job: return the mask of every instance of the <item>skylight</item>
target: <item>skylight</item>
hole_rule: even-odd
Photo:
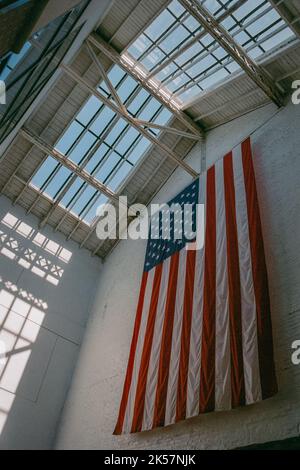
[[[56,144],[56,149],[66,156],[111,190],[118,192],[135,166],[140,160],[151,144],[148,139],[143,136],[98,99],[92,95],[79,112]],[[93,222],[98,206],[107,202],[107,198],[97,190],[67,169],[49,155],[32,178],[31,185],[40,190],[54,201],[58,201],[60,205],[89,224]],[[163,125],[167,124],[173,114],[138,84],[135,80],[126,74],[118,65],[114,65],[108,73],[108,77],[116,89],[122,102],[133,117]],[[112,99],[105,83],[101,82],[97,89],[108,98]],[[148,130],[155,136],[159,135],[160,130]]]
[[[160,81],[163,86],[173,94],[173,98],[178,99],[183,103],[228,77],[239,69],[239,65],[219,45],[183,7],[179,1],[173,0],[168,6],[136,40],[129,48],[127,52],[137,61],[143,65],[148,72],[148,79],[153,77]],[[237,43],[244,47],[250,57],[255,59],[295,36],[292,31],[267,0],[248,0],[235,10],[234,6],[241,3],[237,0],[198,0],[206,9],[215,16],[234,38]]]
[[[21,60],[25,55],[31,47],[31,43],[29,41],[27,42],[26,42],[21,50],[18,54],[11,54],[5,66],[1,72],[0,75],[0,80],[1,80],[5,81],[11,73],[16,66]]]

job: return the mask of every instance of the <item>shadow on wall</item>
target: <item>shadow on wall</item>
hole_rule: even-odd
[[[51,448],[57,424],[71,377],[88,312],[91,295],[87,290],[89,284],[78,286],[79,281],[82,285],[85,273],[79,274],[82,260],[76,258],[71,251],[55,241],[61,236],[53,234],[53,239],[47,235],[47,229],[41,233],[35,226],[34,219],[28,218],[29,223],[25,222],[20,209],[3,210],[1,203],[0,212],[0,448]]]

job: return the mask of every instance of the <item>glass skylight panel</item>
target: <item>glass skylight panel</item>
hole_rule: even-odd
[[[92,157],[87,164],[86,163],[85,169],[88,173],[92,174],[96,167],[101,164],[101,163],[110,150],[111,146],[110,148],[106,143],[103,143],[94,153]]]
[[[117,153],[113,152],[109,157],[100,167],[94,175],[96,179],[98,179],[100,182],[105,183],[110,175],[111,175],[111,173],[119,163],[120,161],[120,157]]]
[[[200,23],[186,11],[179,1],[173,0],[168,6],[138,38],[129,48],[128,52],[149,71],[149,73],[160,81],[162,86],[172,93],[173,97],[185,102],[201,92],[224,80],[240,69],[239,65],[229,56],[209,34],[204,31]],[[257,58],[286,41],[295,37],[293,33],[268,0],[249,0],[240,7],[238,0],[198,0],[216,19],[223,18],[221,24],[246,51],[253,58]],[[165,22],[165,27],[161,26]]]
[[[18,54],[11,54],[11,55],[5,66],[0,74],[0,80],[6,80],[9,76],[10,74],[16,66],[26,54],[29,50],[31,48],[31,44],[30,42],[26,42],[21,50]]]
[[[151,145],[150,141],[146,138],[142,137],[134,148],[133,148],[128,157],[128,161],[133,164],[135,165],[139,160],[141,156],[142,155],[146,152]]]
[[[97,112],[98,112],[101,107],[101,103],[95,96],[91,96],[88,100],[86,104],[82,109],[77,116],[77,120],[82,123],[82,125],[86,126]]]
[[[142,156],[151,145],[148,139],[143,136],[125,120],[106,106],[98,98],[90,97],[58,141],[55,148],[86,171],[97,180],[116,192],[122,185]],[[52,157],[48,156],[32,179],[31,184],[53,200],[58,200],[59,204],[87,223],[91,223],[96,214],[97,202],[103,196],[99,191],[79,177],[74,178],[72,172],[55,161]],[[173,114],[146,91],[140,87],[135,80],[125,74],[119,66],[115,65],[111,69],[108,74],[116,89],[120,98],[133,116],[146,121],[150,120],[162,125],[167,124]],[[154,135],[159,135],[160,130],[148,128],[148,132]],[[107,93],[103,81],[97,88],[103,93]],[[109,94],[109,99],[113,99]]]
[[[115,114],[110,108],[106,107],[102,109],[102,110],[95,121],[92,124],[89,130],[97,135],[100,135],[107,126],[112,120],[115,116]]]
[[[62,186],[62,183],[67,180],[71,176],[72,172],[68,169],[65,167],[60,167],[54,177],[50,180],[45,189],[46,194],[51,198],[54,199],[59,192]]]
[[[31,180],[31,184],[37,188],[42,189],[47,179],[52,173],[58,165],[58,163],[54,158],[50,157],[49,156],[37,171]]]
[[[71,123],[71,124],[66,131],[55,147],[59,151],[64,154],[68,154],[67,153],[71,147],[81,134],[83,130],[83,126],[77,122],[75,121]]]
[[[174,18],[170,12],[168,8],[161,13],[151,25],[147,28],[145,32],[147,36],[148,37],[153,41],[157,40],[158,37],[161,36],[163,30],[164,31],[171,27],[174,23]]]
[[[85,212],[84,219],[86,223],[91,224],[96,220],[97,215],[97,211],[99,207],[99,206],[104,205],[108,202],[108,198],[102,194],[96,196],[91,205]]]
[[[72,212],[73,212],[80,217],[83,211],[87,208],[90,203],[91,199],[95,197],[98,192],[96,189],[88,185],[86,185],[83,190],[80,196],[76,201],[73,207],[72,208]]]
[[[118,122],[113,127],[109,134],[105,140],[106,144],[112,146],[114,143],[123,132],[125,131],[128,124],[127,123],[123,118],[119,118]]]
[[[76,179],[74,183],[72,185],[70,189],[61,200],[61,205],[62,205],[67,208],[72,202],[81,187],[83,187],[84,183],[84,182],[80,177],[76,177]]]
[[[137,95],[130,104],[127,108],[128,111],[133,115],[134,115],[140,110],[141,104],[144,104],[147,100],[151,100],[150,99],[149,93],[146,90],[142,89],[141,89]]]
[[[177,0],[173,0],[166,10],[173,20],[159,37],[154,42],[148,34],[149,27],[137,41],[129,48],[128,52],[133,54],[149,71],[155,73],[155,68],[159,66],[168,60],[167,66],[160,71],[157,77],[167,89],[181,98],[181,93],[187,93],[191,94],[191,90],[186,90],[186,85],[193,81],[195,76],[198,76],[202,68],[203,72],[207,70],[206,63],[209,67],[216,66],[220,63],[220,59],[216,56],[209,49],[213,41],[208,34],[202,34],[202,37],[183,52],[183,58],[179,54],[174,61],[170,62],[169,58],[175,53],[198,33],[203,30],[202,26],[190,15],[185,11]],[[137,53],[144,38],[153,43],[147,48],[143,47],[143,53],[139,55]],[[204,62],[199,65],[200,61],[199,58],[195,64],[193,59],[204,54]],[[195,82],[196,90],[198,93],[204,89]],[[154,22],[160,22],[165,13],[163,12]],[[188,68],[194,67],[191,71]],[[225,58],[225,51],[223,55]]]

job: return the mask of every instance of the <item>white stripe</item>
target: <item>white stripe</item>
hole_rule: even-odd
[[[174,423],[176,419],[176,408],[177,394],[178,378],[181,342],[181,335],[183,315],[184,294],[185,290],[186,266],[187,251],[183,248],[179,254],[178,280],[177,285],[174,318],[174,325],[172,335],[172,339],[170,363],[167,396],[166,404],[165,425]]]
[[[147,284],[145,289],[143,309],[136,351],[134,361],[132,378],[127,404],[124,420],[123,427],[123,433],[130,433],[131,431],[132,421],[134,413],[134,406],[139,373],[142,352],[143,350],[144,340],[150,305],[154,278],[156,268],[153,268],[148,274]]]
[[[200,413],[199,412],[200,380],[201,351],[202,341],[203,311],[203,294],[204,272],[204,247],[196,252],[194,291],[190,346],[190,351],[188,373],[187,397],[186,418],[196,416]],[[199,177],[199,204],[206,204],[206,173]]]
[[[154,333],[150,358],[147,380],[144,409],[142,430],[147,430],[152,429],[156,393],[159,363],[163,327],[167,297],[170,266],[170,257],[163,262],[162,274],[156,317],[155,322]]]
[[[260,379],[257,334],[256,305],[252,271],[251,251],[250,246],[248,217],[241,149],[240,145],[234,150],[233,157],[233,161],[236,201],[236,214],[238,237],[241,292],[242,320],[243,355],[246,403],[250,404],[261,400],[262,397]]]
[[[216,173],[216,218],[217,222],[216,227],[216,318],[215,371],[215,409],[220,411],[231,409],[231,376],[230,330],[229,317],[229,294],[227,264],[227,247],[226,224],[225,199],[224,188],[224,174],[223,169],[224,161],[222,160],[215,165]]]

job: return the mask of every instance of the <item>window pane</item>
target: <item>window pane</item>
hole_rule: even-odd
[[[115,167],[121,160],[121,159],[118,155],[113,152],[108,158],[98,171],[96,172],[95,177],[101,182],[105,182],[107,178],[108,178]]]
[[[135,139],[139,136],[139,132],[135,129],[134,128],[130,128],[126,133],[119,143],[116,148],[116,152],[117,151],[123,155],[127,152],[128,148],[131,146]]]
[[[108,201],[108,199],[106,196],[102,195],[101,196],[96,198],[96,201],[92,203],[91,207],[88,211],[86,215],[84,217],[84,221],[89,224],[92,224],[95,219],[96,219],[97,215],[97,210],[101,205],[105,205]]]
[[[80,140],[71,153],[70,152],[69,158],[76,163],[79,164],[84,157],[91,148],[95,142],[97,138],[90,133],[91,132],[87,132]]]
[[[47,186],[45,189],[45,193],[51,197],[51,198],[55,198],[54,197],[63,184],[71,174],[70,170],[64,167],[61,167],[51,181]]]
[[[102,144],[97,151],[96,151],[91,159],[85,167],[85,170],[89,172],[90,173],[92,173],[97,165],[100,163],[105,154],[109,151],[109,147],[108,147],[104,144]]]
[[[81,212],[84,208],[86,204],[87,204],[89,200],[97,191],[92,187],[88,185],[89,186],[86,186],[81,195],[79,200],[75,203],[71,210],[77,215],[79,216]]]
[[[151,145],[150,141],[146,138],[144,136],[134,148],[132,152],[130,152],[128,159],[131,163],[136,164],[142,156],[144,153]]]
[[[71,201],[77,194],[79,190],[82,186],[84,183],[84,182],[81,178],[77,177],[75,181],[62,199],[61,204],[67,207],[68,205]]]
[[[49,156],[45,161],[32,179],[31,182],[35,186],[40,189],[48,177],[52,172],[58,165],[58,163],[56,160]]]
[[[126,162],[124,162],[119,168],[115,175],[111,179],[108,184],[109,188],[113,190],[113,191],[117,191],[117,190],[121,184],[129,174],[132,168],[133,167]]]
[[[97,135],[100,135],[114,116],[115,114],[110,108],[106,107],[105,107],[97,118],[93,124],[90,129]]]

